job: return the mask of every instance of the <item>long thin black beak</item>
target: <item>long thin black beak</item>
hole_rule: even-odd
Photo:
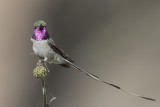
[[[39,28],[40,28],[41,31],[43,28],[42,23]]]

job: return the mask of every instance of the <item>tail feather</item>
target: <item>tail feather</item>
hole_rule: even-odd
[[[157,101],[155,99],[142,96],[128,91],[122,89],[121,87],[111,83],[105,81],[101,79],[97,76],[82,69],[71,62],[67,60],[65,61],[70,64],[72,67],[85,74],[93,79],[108,85],[120,90],[124,92],[133,96],[139,97],[144,99],[152,101]]]

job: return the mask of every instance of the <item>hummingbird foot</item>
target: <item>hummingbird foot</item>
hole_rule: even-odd
[[[37,66],[43,66],[44,65],[47,71],[50,72],[50,70],[49,70],[47,65],[45,59],[39,59],[37,63]]]
[[[45,61],[44,64],[48,72],[50,72],[50,70],[49,70],[47,65]]]
[[[43,60],[41,58],[39,61],[38,59],[37,66],[42,66],[43,64]]]

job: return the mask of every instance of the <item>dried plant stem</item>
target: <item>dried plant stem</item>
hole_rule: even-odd
[[[47,74],[46,71],[50,72],[49,71],[49,70],[46,64],[47,63],[42,62],[44,61],[39,60],[37,63],[37,65],[33,71],[33,74],[36,78],[41,80],[42,88],[43,101],[44,105],[43,107],[49,107],[50,103],[57,98],[55,97],[50,93],[49,93],[52,98],[50,99],[48,99],[47,95],[46,96],[47,91],[45,86],[45,82],[44,78],[45,78]],[[47,98],[48,100],[48,101],[47,103]]]
[[[44,101],[43,104],[44,102],[44,107],[48,107],[47,100],[46,92],[45,83],[44,79],[40,79],[42,80],[42,88],[43,100]]]

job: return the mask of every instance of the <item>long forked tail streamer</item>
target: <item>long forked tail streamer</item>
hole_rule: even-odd
[[[152,101],[157,101],[155,99],[142,96],[128,91],[124,90],[120,87],[116,85],[105,81],[101,79],[97,76],[91,73],[87,72],[74,64],[67,60],[65,60],[66,62],[70,64],[73,68],[77,69],[77,70],[82,72],[93,79],[108,85],[120,90],[124,92],[133,96],[139,97],[144,99]]]

